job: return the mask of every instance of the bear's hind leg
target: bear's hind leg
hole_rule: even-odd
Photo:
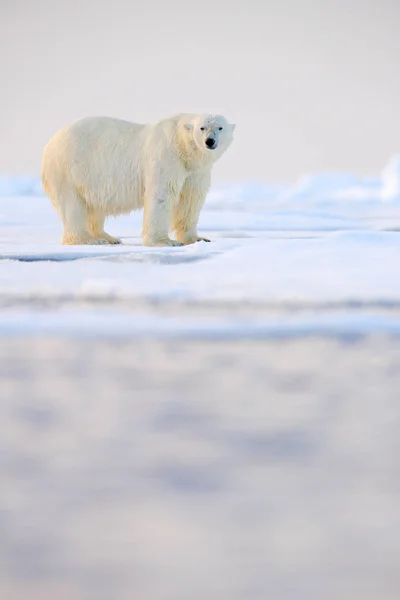
[[[106,240],[106,243],[113,244],[122,244],[121,240],[110,235],[104,231],[105,218],[91,211],[88,214],[88,228],[90,233],[94,238],[99,239]]]
[[[76,194],[74,190],[68,190],[62,192],[58,197],[55,204],[61,217],[64,226],[64,230],[62,240],[62,244],[67,245],[75,245],[106,244],[106,240],[97,239],[90,234],[87,228],[87,219],[88,217],[86,208],[81,198]]]

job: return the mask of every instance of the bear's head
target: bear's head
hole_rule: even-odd
[[[225,151],[232,142],[235,125],[229,123],[226,118],[221,115],[210,115],[197,115],[192,118],[190,122],[186,122],[185,126],[188,135],[192,136],[192,140],[198,149],[203,153],[214,153],[218,155]]]

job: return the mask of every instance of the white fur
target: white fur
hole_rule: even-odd
[[[57,132],[44,148],[42,166],[42,185],[61,217],[64,227],[62,243],[67,244],[88,244],[121,243],[103,231],[106,216],[125,214],[144,207],[143,238],[145,245],[175,245],[188,244],[200,240],[197,231],[198,218],[210,185],[211,167],[232,142],[234,125],[230,125],[224,117],[217,115],[180,114],[163,120],[153,125],[143,125],[106,117],[95,117],[83,119]],[[216,142],[216,149],[209,149],[205,142],[210,138]],[[169,239],[169,230],[175,231],[177,241]]]

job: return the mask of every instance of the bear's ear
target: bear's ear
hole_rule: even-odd
[[[193,124],[186,124],[184,125],[187,130],[189,131],[193,130]]]
[[[236,124],[231,124],[231,128],[232,132],[235,130],[236,126]]]

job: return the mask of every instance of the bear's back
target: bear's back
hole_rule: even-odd
[[[66,128],[66,133],[75,138],[80,138],[84,137],[87,140],[95,141],[103,138],[109,140],[121,138],[135,138],[145,127],[145,125],[111,117],[86,117],[75,122]]]

